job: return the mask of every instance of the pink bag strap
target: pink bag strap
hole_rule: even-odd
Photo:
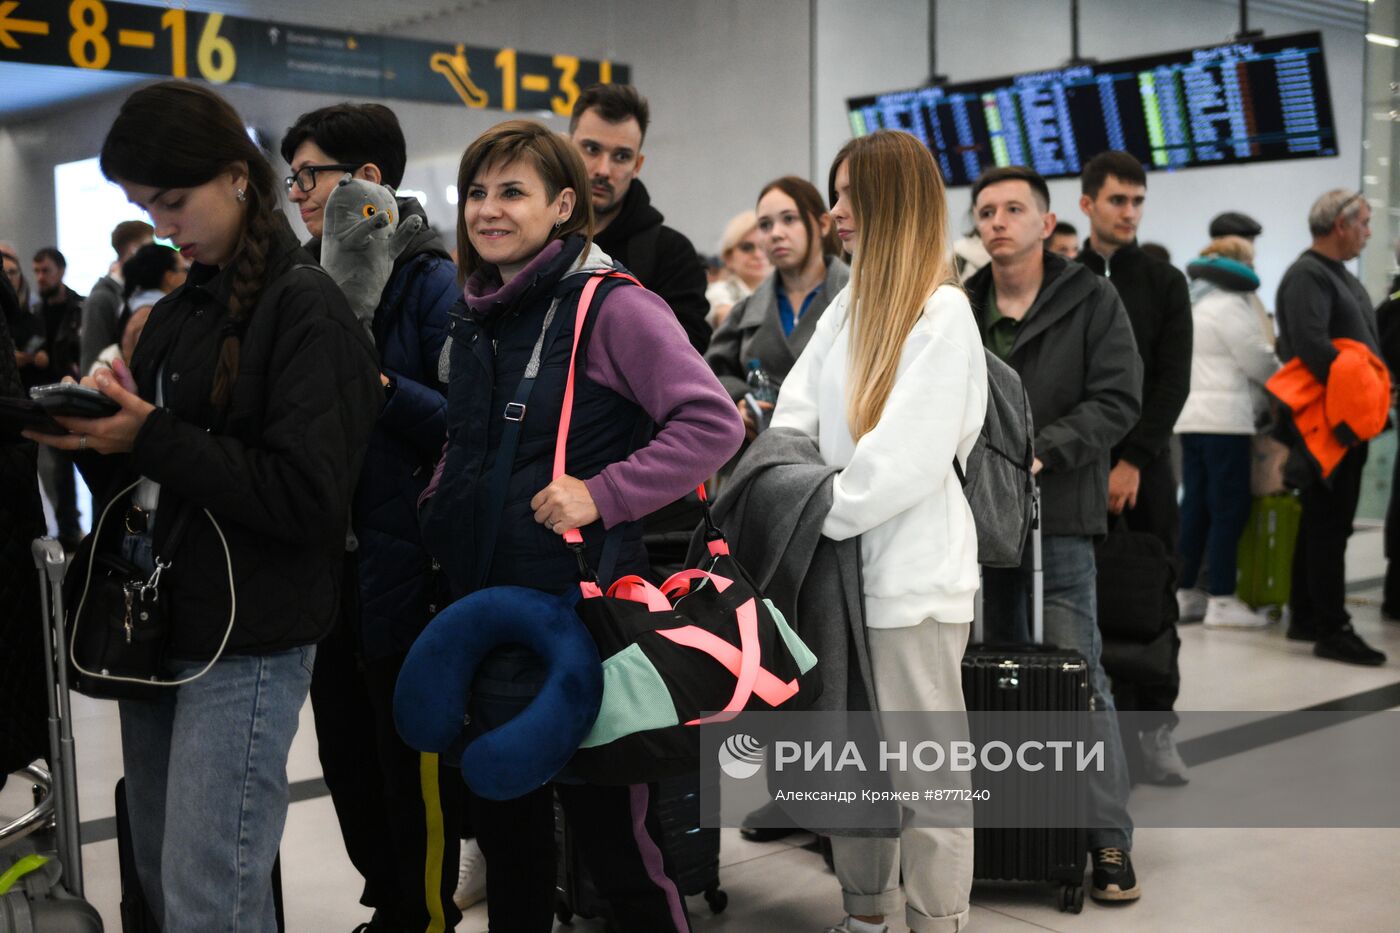
[[[709,580],[714,583],[718,592],[722,593],[734,582],[726,577],[699,569],[687,569],[674,574],[661,584],[660,591],[668,598],[673,597],[678,590],[681,596],[687,595],[691,589],[694,580]]]
[[[616,580],[607,590],[607,597],[637,602],[645,604],[650,612],[671,612],[673,606],[663,591],[636,574],[624,576]]]
[[[677,644],[705,652],[737,677],[735,691],[724,711],[713,716],[689,721],[686,726],[728,721],[744,709],[754,694],[771,707],[776,708],[798,693],[798,681],[783,682],[761,666],[761,648],[759,644],[757,615],[754,600],[750,599],[736,611],[742,644],[737,648],[724,639],[702,628],[690,626],[658,631],[660,635]]]
[[[640,287],[644,287],[634,276],[621,272],[613,271],[592,274],[583,289],[577,305],[570,357],[556,441],[552,474],[552,479],[557,480],[566,473],[566,450],[568,434],[571,422],[575,391],[577,353],[589,311],[595,295],[603,280],[610,277],[624,279]],[[578,529],[567,529],[562,536],[566,544],[577,547],[584,541]],[[709,549],[712,555],[728,554],[728,547],[722,538],[709,540]],[[713,528],[709,515],[708,497],[703,483],[697,487],[697,495],[705,507],[706,525]]]
[[[640,282],[628,275],[614,272],[591,275],[581,294],[577,305],[570,357],[555,449],[552,477],[555,481],[565,474],[567,437],[571,421],[576,373],[577,353],[592,301],[602,281],[609,276],[623,277],[640,286]],[[583,539],[578,529],[568,529],[563,536],[568,545],[581,545]]]

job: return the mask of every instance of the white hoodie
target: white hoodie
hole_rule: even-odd
[[[834,480],[832,508],[823,525],[823,534],[838,541],[860,534],[867,627],[906,628],[930,619],[950,623],[970,623],[979,580],[976,531],[972,513],[952,466],[955,455],[964,463],[981,429],[987,408],[986,364],[980,334],[965,294],[956,286],[943,285],[934,292],[904,344],[893,388],[878,424],[856,443],[847,422],[849,364],[848,285],[832,302],[781,389],[772,424],[801,431],[815,438],[826,463],[842,468]]]

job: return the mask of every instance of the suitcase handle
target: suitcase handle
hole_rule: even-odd
[[[62,580],[66,569],[66,557],[59,541],[45,536],[32,542],[31,551],[39,575],[46,655],[46,677],[48,692],[48,725],[52,782],[51,792],[55,805],[59,856],[62,867],[62,874],[69,891],[80,899],[84,896],[75,756],[68,678]]]

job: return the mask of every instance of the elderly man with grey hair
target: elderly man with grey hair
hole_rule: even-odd
[[[1338,352],[1331,341],[1340,338],[1355,339],[1380,355],[1377,323],[1366,288],[1343,264],[1357,257],[1369,238],[1371,207],[1359,192],[1339,188],[1325,193],[1312,206],[1308,218],[1313,244],[1297,258],[1284,275],[1277,292],[1278,356],[1284,363],[1297,356],[1317,380],[1325,385]],[[1365,442],[1354,445],[1326,481],[1314,474],[1295,476],[1301,486],[1302,516],[1292,570],[1290,639],[1314,642],[1315,655],[1350,664],[1377,666],[1385,663],[1385,655],[1366,644],[1353,630],[1345,604],[1345,552],[1355,516],[1368,449]]]

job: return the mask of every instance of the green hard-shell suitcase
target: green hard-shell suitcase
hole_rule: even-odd
[[[1237,597],[1254,608],[1286,606],[1290,597],[1292,561],[1300,523],[1302,507],[1295,493],[1283,493],[1254,498],[1249,520],[1238,546]]]

